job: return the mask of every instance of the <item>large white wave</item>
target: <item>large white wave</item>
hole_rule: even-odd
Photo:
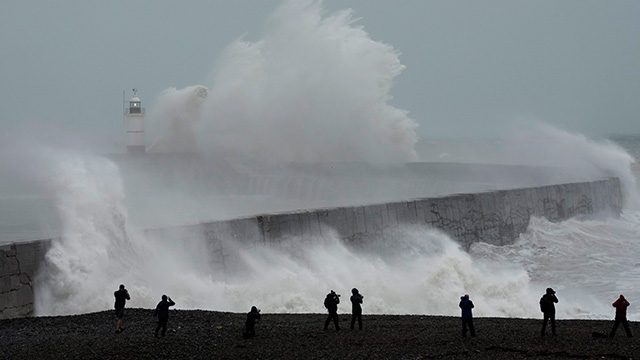
[[[559,223],[552,223],[542,218],[533,218],[526,233],[513,245],[495,246],[484,243],[477,243],[472,246],[470,253],[473,258],[487,260],[491,262],[511,264],[525,269],[531,280],[531,285],[542,295],[546,287],[554,287],[561,302],[557,306],[559,316],[569,318],[611,318],[615,312],[611,305],[622,293],[633,303],[640,300],[640,292],[636,285],[640,279],[640,262],[637,257],[640,252],[640,244],[637,240],[640,233],[640,212],[625,209],[619,219],[595,220],[582,221],[577,219],[572,219]],[[640,311],[636,305],[629,308],[629,318],[634,319],[640,318]]]
[[[621,181],[626,208],[640,210],[640,199],[635,177],[632,171],[632,166],[636,160],[618,145],[607,139],[595,140],[578,133],[566,131],[541,122],[532,121],[530,122],[517,122],[504,138],[499,150],[501,161],[506,163],[531,166],[544,166],[557,168],[557,172],[565,172],[572,178],[584,181],[608,177],[618,177]]]
[[[606,317],[610,311],[607,303],[620,291],[630,299],[640,296],[632,289],[640,274],[636,260],[640,215],[627,209],[621,218],[585,221],[571,220],[556,224],[534,218],[528,230],[515,245],[498,247],[480,243],[472,246],[470,254],[463,251],[457,243],[438,231],[417,227],[406,227],[385,235],[390,242],[372,244],[368,251],[349,249],[334,236],[317,239],[296,239],[276,247],[258,246],[242,252],[243,268],[236,273],[222,273],[214,262],[206,239],[194,237],[187,242],[174,243],[148,237],[131,229],[123,202],[126,192],[117,166],[105,158],[74,152],[48,149],[39,162],[46,170],[38,176],[55,195],[64,230],[63,240],[54,242],[46,255],[46,263],[38,278],[35,309],[39,315],[70,314],[101,310],[112,307],[112,293],[120,283],[127,284],[132,295],[130,306],[152,307],[164,292],[175,298],[179,307],[235,311],[245,311],[254,304],[268,312],[322,312],[322,297],[331,288],[346,295],[355,286],[365,295],[365,312],[370,313],[436,314],[457,315],[457,298],[468,292],[476,304],[476,316],[538,317],[537,300],[547,286],[555,287],[562,302],[558,307],[558,317]]]
[[[270,17],[260,38],[254,42],[240,38],[231,43],[219,57],[208,86],[210,92],[199,120],[193,120],[194,113],[179,120],[180,126],[170,126],[164,139],[174,139],[173,132],[196,134],[199,150],[234,156],[245,156],[266,161],[363,161],[373,163],[394,163],[415,160],[416,156],[413,147],[417,140],[416,121],[410,118],[407,111],[389,105],[394,80],[405,67],[400,63],[398,52],[389,45],[372,39],[349,10],[327,14],[319,0],[284,1]],[[166,91],[155,106],[164,111],[152,111],[150,121],[152,125],[175,104],[175,96],[168,96]],[[169,89],[172,94],[188,91]]]
[[[529,283],[527,275],[522,269],[506,268],[502,264],[486,262],[477,263],[452,240],[438,231],[407,227],[387,235],[393,238],[393,246],[375,242],[368,252],[349,249],[334,236],[317,239],[292,239],[289,243],[275,246],[256,246],[242,253],[243,263],[248,265],[235,273],[221,273],[213,262],[205,239],[196,238],[177,244],[147,237],[127,227],[127,210],[121,205],[124,194],[117,167],[107,159],[63,152],[50,157],[54,186],[58,187],[58,208],[61,213],[65,235],[60,241],[54,241],[46,256],[45,266],[39,275],[36,296],[36,310],[39,315],[72,314],[101,310],[112,307],[113,293],[120,283],[126,284],[132,297],[130,307],[152,307],[165,292],[177,301],[179,307],[235,311],[244,311],[255,304],[267,312],[322,312],[322,298],[330,288],[347,295],[354,286],[365,295],[365,307],[368,313],[419,313],[452,315],[457,313],[457,298],[464,293],[471,293],[479,304],[476,314],[488,316],[530,316],[536,302],[529,295]]]
[[[388,241],[372,241],[365,249],[350,249],[333,235],[318,239],[294,239],[271,246],[258,245],[241,251],[241,265],[237,272],[223,273],[215,263],[206,239],[196,237],[180,243],[146,237],[128,226],[127,211],[122,205],[124,192],[117,167],[107,159],[65,152],[50,152],[49,162],[52,166],[52,186],[58,187],[57,198],[65,233],[61,240],[53,242],[36,287],[36,310],[39,315],[73,314],[108,309],[113,305],[113,293],[121,282],[126,284],[132,296],[129,307],[152,307],[165,292],[176,300],[179,308],[244,311],[255,304],[266,312],[323,312],[322,299],[331,288],[347,296],[354,286],[365,295],[365,313],[428,314],[456,315],[458,296],[468,292],[476,304],[475,315],[483,316],[539,317],[537,300],[547,286],[555,287],[561,300],[557,315],[562,318],[605,318],[611,313],[607,303],[623,292],[630,300],[640,297],[634,286],[640,278],[637,235],[640,231],[640,213],[626,210],[620,219],[582,221],[570,220],[555,224],[542,219],[533,219],[528,230],[515,245],[495,246],[482,243],[474,244],[468,254],[457,243],[441,232],[420,227],[404,227],[385,234]],[[639,313],[630,309],[631,318]]]
[[[456,315],[459,296],[468,292],[476,305],[476,316],[539,317],[537,300],[547,286],[555,287],[561,300],[558,310],[559,317],[603,317],[610,313],[607,303],[615,293],[624,291],[631,301],[636,296],[632,289],[637,265],[633,260],[637,250],[632,240],[640,222],[635,212],[626,212],[622,219],[552,224],[536,219],[517,244],[500,248],[477,243],[468,254],[447,236],[435,230],[407,227],[392,233],[393,246],[377,246],[375,251],[351,250],[334,237],[290,242],[283,247],[257,246],[242,254],[244,269],[236,274],[221,273],[212,261],[206,240],[198,238],[176,244],[148,237],[132,229],[124,202],[128,192],[140,189],[125,189],[118,166],[107,159],[87,153],[47,149],[27,171],[55,197],[64,232],[62,240],[53,242],[36,285],[36,310],[39,315],[70,314],[109,309],[113,304],[113,291],[123,282],[130,290],[132,307],[153,307],[163,293],[175,299],[179,307],[246,312],[253,304],[268,312],[323,312],[322,299],[331,288],[347,296],[353,286],[365,294],[365,313],[439,314]],[[414,159],[415,123],[406,112],[388,105],[393,80],[403,70],[393,47],[373,40],[355,22],[351,10],[326,15],[318,1],[285,1],[271,18],[261,39],[254,42],[238,39],[227,48],[214,71],[208,97],[196,96],[195,111],[186,115],[179,110],[195,105],[189,101],[203,86],[165,92],[160,113],[175,117],[170,128],[177,131],[162,138],[157,146],[174,151],[193,151],[193,138],[197,138],[199,149],[276,161],[332,161],[403,162]],[[585,181],[610,175],[621,177],[629,205],[637,204],[634,179],[628,167],[634,161],[618,147],[544,126],[537,129],[518,130],[506,139],[502,154],[512,164],[555,166],[559,169],[575,169]]]

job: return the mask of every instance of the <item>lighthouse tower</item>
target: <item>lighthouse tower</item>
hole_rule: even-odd
[[[130,154],[144,154],[146,150],[144,136],[144,119],[145,113],[144,108],[141,107],[141,101],[137,94],[137,89],[133,89],[133,94],[128,103],[128,107],[125,107],[124,115],[126,116],[125,124],[127,135],[127,152]]]

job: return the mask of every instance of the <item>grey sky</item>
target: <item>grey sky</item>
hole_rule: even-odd
[[[593,135],[617,133],[639,133],[640,96],[640,1],[430,1],[324,0],[328,12],[351,7],[371,38],[391,45],[402,54],[399,59],[407,68],[394,82],[392,106],[407,110],[420,125],[416,132],[423,137],[492,135],[506,123],[523,118],[544,121],[567,130]],[[105,149],[124,149],[125,139],[122,121],[122,91],[137,87],[145,107],[149,110],[164,88],[206,84],[221,49],[243,34],[249,41],[258,38],[265,21],[281,1],[155,1],[3,1],[0,5],[0,132],[7,134],[19,123],[30,121],[72,131]]]

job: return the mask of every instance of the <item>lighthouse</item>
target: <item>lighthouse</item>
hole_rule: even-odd
[[[145,113],[144,108],[141,107],[141,101],[137,94],[137,89],[133,89],[133,94],[128,103],[128,107],[126,103],[124,114],[126,119],[125,124],[127,135],[127,153],[134,155],[137,154],[144,154],[146,151],[144,135],[144,119]]]

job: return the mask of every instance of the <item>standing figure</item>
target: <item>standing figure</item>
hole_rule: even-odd
[[[467,326],[468,326],[471,336],[475,338],[475,330],[473,322],[472,311],[474,307],[473,302],[469,299],[469,295],[466,294],[460,298],[459,306],[461,309],[462,331],[462,336],[466,338]]]
[[[158,322],[157,326],[155,330],[155,337],[158,337],[158,333],[161,327],[162,329],[161,336],[165,336],[169,314],[169,307],[175,305],[175,302],[172,301],[172,299],[165,295],[162,295],[162,300],[158,303],[154,312],[154,316],[158,316]]]
[[[331,290],[331,291],[326,297],[324,301],[324,305],[328,311],[328,316],[325,322],[324,326],[324,330],[328,330],[329,323],[333,320],[336,330],[340,330],[338,317],[337,312],[337,307],[340,302],[340,295]]]
[[[243,334],[245,339],[246,338],[255,337],[255,325],[256,321],[260,319],[260,310],[256,308],[258,307],[252,306],[251,310],[247,315],[247,319],[245,325],[245,331]]]
[[[354,326],[357,319],[358,322],[359,330],[362,330],[362,309],[361,305],[363,301],[364,296],[359,293],[358,289],[354,288],[352,290],[352,295],[350,298],[352,305],[352,315],[350,329],[354,331]]]
[[[616,308],[616,312],[614,325],[609,336],[610,338],[614,337],[616,330],[621,322],[626,332],[627,337],[632,337],[631,331],[630,331],[628,323],[626,316],[627,308],[630,304],[621,293],[619,298],[611,305]]]
[[[540,300],[540,308],[543,313],[544,318],[542,327],[541,331],[541,335],[544,336],[546,327],[549,319],[551,323],[552,335],[556,336],[555,319],[555,303],[558,303],[558,299],[555,295],[555,291],[551,288],[546,288],[546,294],[543,295]]]
[[[121,284],[118,290],[114,292],[115,302],[114,309],[115,307],[116,321],[116,328],[115,333],[120,333],[126,329],[122,327],[123,323],[124,309],[126,301],[130,300],[130,296],[128,292],[123,284]]]

